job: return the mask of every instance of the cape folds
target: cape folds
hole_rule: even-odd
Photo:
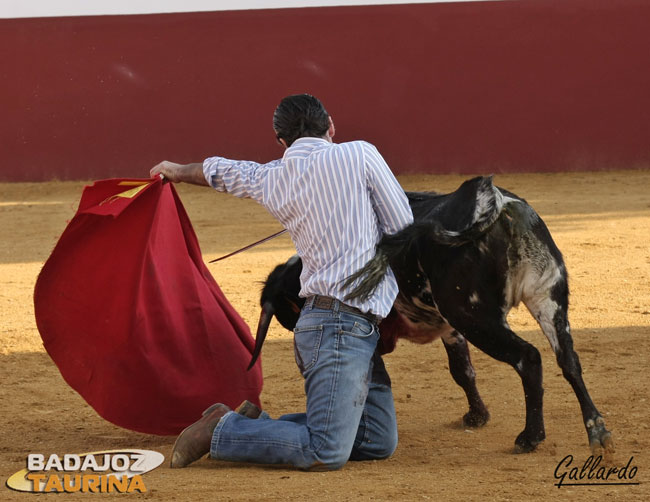
[[[58,367],[64,379],[105,419],[119,426],[139,432],[166,435],[176,434],[199,418],[203,410],[217,401],[235,407],[246,398],[258,405],[262,384],[261,364],[246,372],[254,344],[249,328],[227,300],[204,263],[195,233],[173,185],[156,179],[111,179],[98,181],[84,189],[77,213],[68,225],[38,277],[34,295],[36,322],[46,350]]]

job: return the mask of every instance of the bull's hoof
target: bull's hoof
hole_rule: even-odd
[[[602,450],[609,454],[614,453],[615,449],[613,439],[611,433],[606,429],[604,420],[600,415],[597,418],[588,420],[585,424],[587,430],[590,446],[592,453],[597,454]]]
[[[532,436],[526,431],[521,432],[515,442],[514,452],[518,454],[523,453],[529,453],[535,450],[540,443],[544,441],[546,432],[542,431]]]
[[[489,412],[486,410],[482,412],[475,410],[469,410],[463,417],[463,426],[471,428],[476,428],[484,426],[489,420],[490,416]]]

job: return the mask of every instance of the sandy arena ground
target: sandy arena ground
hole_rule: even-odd
[[[572,331],[588,388],[613,433],[617,450],[612,464],[623,466],[631,459],[637,470],[634,486],[555,487],[554,471],[558,463],[570,453],[580,466],[590,455],[577,401],[558,368],[548,342],[523,306],[510,315],[511,327],[540,350],[543,358],[547,439],[533,454],[513,455],[514,440],[524,425],[524,400],[520,381],[513,369],[472,349],[479,387],[493,418],[482,430],[465,430],[460,420],[466,409],[465,397],[448,373],[445,351],[440,342],[420,347],[403,341],[385,360],[393,381],[401,441],[395,455],[386,461],[351,463],[336,473],[307,473],[279,467],[236,465],[205,459],[184,470],[170,470],[166,464],[143,476],[148,492],[121,496],[165,500],[339,500],[546,500],[556,496],[566,500],[650,500],[650,425],[649,398],[650,370],[650,171],[592,173],[499,175],[494,182],[522,196],[543,216],[565,257],[570,275]],[[84,183],[56,182],[33,184],[0,184],[0,478],[3,484],[10,475],[24,467],[27,453],[75,453],[121,448],[155,449],[168,457],[175,438],[142,435],[118,428],[100,418],[64,381],[43,348],[34,320],[32,295],[36,277],[77,206]],[[281,227],[257,204],[197,187],[179,185],[179,192],[199,237],[206,261],[278,231]],[[290,240],[285,236],[209,267],[222,289],[250,326],[257,325],[259,285],[274,265],[294,254]],[[273,415],[304,409],[302,382],[294,362],[290,335],[275,322],[264,348],[264,407]],[[399,179],[406,189],[451,191],[466,177],[454,176],[404,176]],[[38,495],[18,493],[0,485],[0,500],[27,500]],[[89,496],[98,499],[115,495],[66,494],[61,499]]]

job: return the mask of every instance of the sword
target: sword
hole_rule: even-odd
[[[280,231],[273,234],[253,243],[246,246],[235,251],[220,257],[213,260],[209,261],[209,263],[213,263],[230,257],[264,243],[288,231],[284,229]]]

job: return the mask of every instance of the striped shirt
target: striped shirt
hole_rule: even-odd
[[[300,296],[322,295],[332,297],[342,301],[355,285],[343,289],[345,279],[362,267],[375,253],[375,247],[383,234],[393,234],[412,222],[413,218],[407,197],[382,157],[374,146],[364,141],[335,144],[323,139],[310,137],[297,139],[285,152],[283,158],[266,164],[213,157],[206,159],[203,164],[204,175],[209,184],[218,191],[226,191],[238,197],[251,198],[262,204],[288,231],[303,263]],[[388,314],[399,290],[391,270],[368,301],[350,300],[347,304],[382,317]]]

